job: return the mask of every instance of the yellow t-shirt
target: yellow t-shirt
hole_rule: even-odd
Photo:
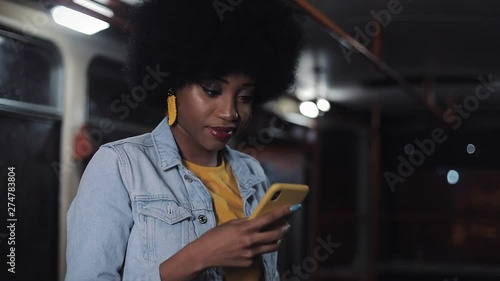
[[[243,204],[235,177],[230,166],[226,162],[222,156],[221,165],[216,167],[207,167],[198,165],[185,160],[184,163],[188,169],[192,171],[204,184],[207,188],[212,198],[216,216],[217,224],[220,225],[233,219],[245,217],[243,210]],[[261,280],[262,272],[262,266],[261,259],[257,258],[251,267],[247,268],[224,268],[224,280],[229,281],[256,281]]]

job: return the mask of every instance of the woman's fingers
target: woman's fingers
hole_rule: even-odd
[[[261,216],[254,219],[250,221],[249,226],[253,230],[259,230],[280,220],[281,219],[283,219],[283,225],[285,222],[285,218],[290,215],[292,214],[289,207],[287,206],[283,206]]]
[[[270,244],[275,244],[284,237],[285,233],[289,230],[290,226],[291,225],[287,224],[268,231],[255,233],[254,236],[255,245]]]
[[[253,249],[254,256],[271,252],[277,251],[279,247],[280,242],[276,242],[278,243],[266,244],[260,245],[254,248]]]
[[[287,222],[287,218],[293,213],[290,208],[285,206],[272,211],[254,219],[245,218],[232,220],[209,231],[199,238],[204,240],[204,242],[200,242],[205,253],[210,253],[211,260],[207,265],[214,266],[242,266],[240,262],[246,262],[257,255],[276,251],[279,247],[279,243],[284,236],[290,226]]]

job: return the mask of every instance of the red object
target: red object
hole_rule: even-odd
[[[74,140],[73,158],[76,160],[81,161],[85,160],[91,157],[95,151],[97,149],[96,148],[91,139],[90,136],[88,129],[86,125],[83,125],[77,134],[75,135]]]

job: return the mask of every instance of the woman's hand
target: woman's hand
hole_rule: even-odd
[[[213,267],[246,267],[251,265],[255,257],[261,254],[272,252],[278,249],[280,241],[290,226],[285,220],[291,213],[288,207],[283,207],[251,220],[247,219],[235,219],[223,224],[208,231],[189,245],[196,248],[201,262],[204,268]],[[277,225],[276,222],[282,222]]]
[[[292,213],[288,207],[283,207],[272,211],[252,220],[246,219],[235,219],[214,228],[208,231],[199,238],[189,244],[173,256],[162,263],[159,268],[161,280],[191,280],[204,270],[211,267],[247,267],[251,265],[257,255],[272,252],[278,249],[280,241],[290,226],[286,221]]]

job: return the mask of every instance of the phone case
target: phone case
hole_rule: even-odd
[[[276,183],[271,186],[263,198],[250,216],[250,220],[256,217],[266,213],[275,208],[283,206],[289,206],[301,203],[304,199],[309,191],[309,187],[307,185],[297,184],[280,183]]]

